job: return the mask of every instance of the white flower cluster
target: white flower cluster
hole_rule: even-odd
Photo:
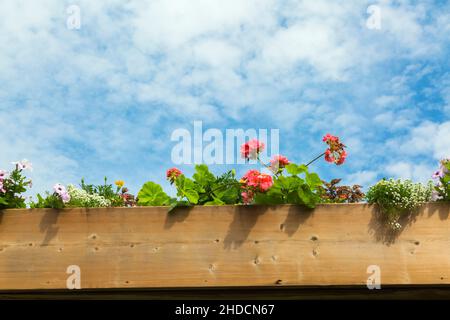
[[[378,198],[376,202],[380,202],[385,205],[402,210],[409,210],[418,207],[420,203],[430,201],[433,186],[431,182],[426,185],[419,183],[414,183],[409,180],[404,180],[406,181],[389,179],[390,180],[380,180],[375,186],[371,187],[368,193],[369,195],[374,195]]]
[[[375,203],[379,205],[384,213],[387,217],[392,228],[397,230],[401,228],[401,226],[398,222],[399,217],[404,213],[408,213],[412,210],[418,207],[421,203],[430,201],[433,188],[431,181],[426,185],[419,183],[414,183],[409,180],[404,180],[406,181],[389,179],[390,180],[381,180],[375,185],[371,187],[367,193],[367,198],[369,203]]]
[[[95,194],[88,194],[85,190],[77,188],[73,185],[68,185],[67,190],[70,196],[70,201],[69,205],[71,204],[76,206],[85,207],[107,207],[111,206],[111,201],[107,199],[102,196]]]

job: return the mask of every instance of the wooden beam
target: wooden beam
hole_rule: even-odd
[[[368,277],[367,268],[371,264],[381,267],[381,285],[420,285],[437,286],[450,284],[450,204],[427,204],[407,221],[402,221],[407,226],[395,237],[380,224],[375,208],[363,204],[347,205],[320,205],[314,211],[295,206],[252,207],[242,206],[202,207],[181,210],[169,215],[165,207],[46,210],[5,210],[0,213],[0,291],[66,289],[67,267],[75,264],[81,268],[81,288],[86,289],[182,288],[236,287],[345,286],[365,286]]]

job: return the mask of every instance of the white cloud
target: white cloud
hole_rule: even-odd
[[[385,171],[390,177],[404,179],[408,179],[421,182],[426,182],[431,180],[431,175],[433,171],[433,166],[430,164],[419,164],[403,161],[398,162],[387,165]]]
[[[373,1],[277,1],[273,0],[229,1],[195,0],[159,1],[79,1],[82,23],[80,31],[67,30],[65,3],[57,0],[22,1],[6,0],[0,2],[0,105],[2,145],[1,164],[23,157],[34,160],[42,170],[42,181],[61,175],[63,181],[69,180],[87,170],[121,170],[125,175],[141,156],[147,160],[139,173],[164,165],[164,152],[168,153],[170,130],[178,126],[189,126],[194,118],[218,127],[279,127],[285,135],[297,140],[287,143],[296,157],[297,149],[318,148],[315,139],[325,132],[337,133],[347,138],[354,177],[369,181],[373,159],[371,152],[377,152],[377,161],[387,161],[384,152],[387,131],[398,135],[386,143],[398,158],[414,154],[432,155],[436,159],[449,152],[448,122],[423,122],[417,129],[411,130],[419,121],[418,107],[412,101],[417,93],[410,82],[430,72],[421,61],[443,56],[449,42],[448,11],[434,8],[431,3],[417,4],[407,1],[379,1],[382,11],[382,31],[367,30],[365,9]],[[446,104],[438,107],[447,111],[450,99],[444,83],[439,92]],[[420,170],[407,167],[410,176],[421,176]]]
[[[359,171],[352,174],[348,175],[343,183],[350,185],[354,185],[355,184],[360,185],[366,188],[367,187],[374,184],[376,181],[378,173],[375,171],[365,170],[363,171]]]
[[[410,133],[405,139],[398,138],[390,141],[391,149],[409,156],[415,156],[428,155],[437,160],[450,156],[450,121],[440,123],[436,123],[428,121],[425,121],[418,126],[412,129]]]

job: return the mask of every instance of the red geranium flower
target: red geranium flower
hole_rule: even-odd
[[[167,170],[166,175],[167,179],[172,183],[175,181],[178,176],[182,175],[182,173],[179,169],[174,167]]]

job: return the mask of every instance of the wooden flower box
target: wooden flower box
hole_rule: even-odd
[[[405,227],[399,234],[393,235],[381,224],[375,207],[364,204],[338,204],[320,205],[314,210],[292,205],[268,206],[210,206],[181,209],[168,215],[166,207],[109,208],[52,210],[48,209],[5,210],[0,212],[0,293],[21,291],[58,289],[75,292],[67,289],[68,266],[79,266],[81,291],[92,289],[112,289],[125,291],[131,289],[171,289],[259,287],[263,290],[276,287],[289,288],[303,288],[357,287],[369,291],[366,287],[369,266],[379,266],[381,286],[404,286],[436,287],[450,285],[450,204],[446,203],[425,204],[409,221],[404,221]]]

